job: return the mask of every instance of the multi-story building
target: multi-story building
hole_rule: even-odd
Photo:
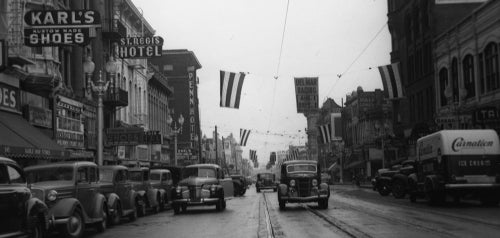
[[[489,1],[476,9],[470,14],[435,38],[435,78],[437,118],[436,120],[440,129],[464,129],[485,128],[494,129],[500,132],[500,110],[499,106],[500,100],[500,65],[499,61],[500,39],[500,26],[497,21],[500,13],[500,1]]]
[[[389,165],[405,158],[398,150],[403,151],[396,146],[397,140],[388,140],[394,135],[392,121],[392,108],[390,102],[385,98],[384,91],[377,89],[374,91],[365,91],[359,86],[357,90],[347,95],[344,109],[342,111],[342,119],[344,123],[344,135],[345,153],[344,168],[348,174],[353,174],[366,176],[370,176],[374,175],[376,170]]]
[[[199,157],[201,149],[201,137],[198,92],[197,88],[199,81],[196,71],[201,68],[201,65],[193,52],[186,50],[164,50],[161,57],[154,58],[150,61],[155,65],[158,66],[160,71],[168,77],[169,85],[174,88],[175,92],[169,105],[171,112],[171,117],[175,120],[182,115],[186,122],[182,125],[182,133],[178,134],[177,139],[178,149],[182,151],[187,151],[188,153],[184,155],[177,153],[179,156],[178,161],[182,164],[191,164],[201,162]]]
[[[150,80],[149,78],[147,91],[148,93],[148,122],[150,130],[159,132],[162,138],[162,144],[151,145],[151,162],[158,163],[164,163],[169,164],[173,161],[170,157],[170,136],[172,132],[171,127],[169,127],[167,119],[169,115],[168,98],[171,98],[173,94],[173,90],[167,83],[167,78],[153,65],[149,65],[150,73],[154,73]]]
[[[405,98],[392,101],[394,110],[393,122],[396,136],[408,140],[407,153],[409,158],[415,156],[415,140],[422,136],[438,129],[436,122],[436,102],[440,101],[435,95],[437,90],[435,82],[434,53],[435,45],[434,41],[435,37],[443,33],[481,4],[476,1],[459,0],[451,1],[436,1],[414,0],[404,1],[388,0],[388,25],[391,36],[392,50],[390,54],[392,63],[400,63],[400,74],[404,88]],[[458,90],[457,86],[453,90]],[[458,101],[458,97],[453,100]]]
[[[318,161],[321,165],[323,169],[329,168],[332,164],[336,162],[336,156],[339,151],[334,151],[334,149],[338,147],[334,146],[342,141],[342,120],[341,115],[342,107],[337,104],[332,98],[328,98],[323,104],[319,111],[318,125],[325,125],[329,124],[331,128],[332,132],[331,136],[332,141],[328,143],[323,143],[319,135],[317,139],[318,143]]]

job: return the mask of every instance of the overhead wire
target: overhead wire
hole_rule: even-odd
[[[277,67],[275,78],[276,79],[278,79],[279,75],[279,71],[280,67],[282,54],[284,42],[285,35],[286,31],[286,27],[288,15],[289,7],[289,0],[287,0],[287,3],[285,17],[283,29],[282,34],[282,36],[280,50]]]

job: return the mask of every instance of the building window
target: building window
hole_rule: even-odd
[[[439,72],[439,87],[440,101],[440,105],[442,106],[446,106],[447,103],[445,93],[446,88],[448,85],[448,72],[447,68],[442,68]]]
[[[499,88],[499,80],[498,49],[496,43],[489,43],[484,52],[484,68],[485,72],[482,84],[484,85],[484,93],[489,92],[495,90]]]
[[[453,102],[458,102],[459,98],[458,92],[459,90],[458,68],[458,62],[457,58],[453,58],[452,63],[451,76],[452,96]]]
[[[463,73],[464,87],[467,91],[466,98],[470,98],[475,96],[475,89],[474,68],[474,63],[473,56],[469,54],[469,55],[465,56],[464,60],[463,61]]]

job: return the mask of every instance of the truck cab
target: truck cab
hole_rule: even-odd
[[[498,135],[494,130],[444,130],[428,135],[417,140],[417,155],[415,173],[411,174],[408,179],[410,195],[410,199],[413,203],[419,195],[427,198],[430,204],[436,204],[444,202],[447,195],[453,196],[456,201],[465,196],[477,198],[485,205],[496,205],[500,200],[500,147]]]

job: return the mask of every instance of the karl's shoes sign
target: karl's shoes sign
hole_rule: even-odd
[[[24,30],[25,40],[25,45],[33,47],[53,46],[62,45],[85,45],[89,43],[91,37],[95,36],[95,28],[100,27],[100,16],[98,12],[90,10],[52,10],[48,11],[44,10],[33,10],[27,12],[24,17],[27,26]]]

